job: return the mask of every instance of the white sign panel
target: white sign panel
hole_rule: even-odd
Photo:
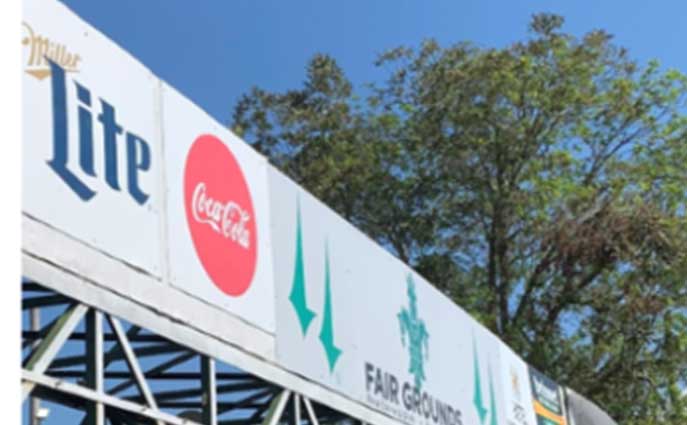
[[[267,185],[267,161],[246,144],[169,86],[164,85],[162,95],[163,127],[165,145],[164,150],[167,192],[168,247],[169,251],[170,283],[180,289],[233,313],[270,332],[274,332],[274,285],[271,264],[269,209]]]
[[[23,211],[37,219],[44,221],[66,233],[132,265],[156,276],[161,275],[159,236],[160,201],[157,189],[161,163],[155,125],[154,106],[156,79],[149,71],[110,41],[72,14],[66,7],[55,1],[25,0],[24,5],[23,39]]]
[[[352,264],[343,263],[340,259],[353,257],[353,261],[364,261],[364,257],[349,251],[365,237],[280,173],[269,167],[270,204],[274,207],[271,216],[273,259],[277,300],[277,354],[279,362],[290,368],[328,386],[349,394],[353,393],[361,373],[357,359],[357,334],[360,330],[349,313],[360,306],[362,295],[354,292],[355,287],[350,278],[352,273],[359,268]],[[334,231],[344,229],[334,237]]]
[[[537,420],[535,415],[530,378],[530,373],[528,365],[507,346],[501,343],[500,356],[500,364],[501,384],[504,393],[506,425],[537,425]]]
[[[500,341],[408,267],[274,169],[270,171],[270,180],[275,277],[277,288],[277,358],[285,366],[405,423],[415,425],[497,425],[503,420],[499,356]]]

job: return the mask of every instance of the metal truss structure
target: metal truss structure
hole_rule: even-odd
[[[41,423],[40,407],[42,399],[80,412],[81,425],[197,424],[218,425],[263,425],[292,424],[296,425],[351,424],[360,422],[338,411],[313,401],[306,397],[197,352],[193,348],[180,345],[150,331],[33,282],[24,280],[22,284],[22,309],[24,316],[22,328],[22,398],[28,409],[27,419],[31,425]]]

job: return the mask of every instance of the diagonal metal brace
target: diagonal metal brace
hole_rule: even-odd
[[[25,370],[43,374],[83,317],[90,307],[82,304],[75,304],[66,311],[54,324],[46,336],[40,343],[32,354],[24,367]],[[36,385],[31,382],[24,382],[22,385],[22,403],[26,398]]]
[[[319,425],[319,422],[310,401],[307,397],[303,396],[302,398],[308,414],[311,424],[315,425]]]
[[[118,319],[110,315],[106,315],[108,321],[112,330],[116,336],[127,363],[133,375],[139,390],[143,396],[148,406],[154,410],[158,410],[157,404],[147,383],[144,375],[136,358],[133,350],[130,344],[121,324]],[[157,424],[163,425],[162,421]]]
[[[292,392],[288,390],[283,390],[279,395],[273,398],[268,409],[264,419],[261,425],[276,425],[281,417],[284,411],[289,398]]]

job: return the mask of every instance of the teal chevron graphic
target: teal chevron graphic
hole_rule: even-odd
[[[489,384],[490,402],[491,418],[490,425],[497,425],[497,416],[496,403],[493,383],[492,376],[491,368],[490,364],[488,368],[489,378]]]
[[[498,425],[496,414],[496,404],[491,369],[491,365],[488,366],[489,388],[489,396],[490,400],[489,405],[489,409],[486,408],[483,397],[479,359],[475,341],[473,336],[474,378],[474,388],[473,403],[480,421],[480,425],[484,425],[488,414],[490,414],[490,425]]]
[[[417,306],[417,299],[415,291],[415,285],[410,273],[407,277],[407,293],[409,300],[409,307],[401,310],[397,316],[400,324],[401,332],[401,343],[406,347],[406,334],[408,338],[408,346],[410,361],[409,371],[414,377],[416,389],[420,389],[425,378],[424,365],[424,361],[429,355],[429,348],[428,344],[429,334],[423,320],[419,318]]]
[[[289,299],[298,317],[304,338],[309,327],[316,314],[308,308],[306,298],[304,263],[301,219],[300,208],[300,202],[297,209],[297,219],[296,248],[293,281]]]
[[[486,416],[488,412],[485,406],[482,398],[482,394],[480,372],[479,362],[476,345],[473,338],[473,346],[474,368],[474,391],[473,402],[477,411],[478,416],[480,421],[480,424],[484,424]]]
[[[339,357],[342,353],[341,349],[335,346],[334,339],[333,317],[331,295],[331,287],[329,263],[329,252],[327,244],[325,247],[325,291],[324,310],[320,335],[320,341],[321,341],[325,351],[329,365],[330,373],[332,372]]]

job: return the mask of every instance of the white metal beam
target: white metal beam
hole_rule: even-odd
[[[293,399],[294,407],[294,425],[300,425],[301,421],[300,396],[299,394],[294,393]]]
[[[305,406],[312,425],[319,425],[319,422],[309,399],[305,397],[303,397],[303,401]]]
[[[108,406],[128,412],[146,417],[168,425],[203,425],[188,419],[185,419],[145,406],[102,393],[98,393],[91,389],[65,381],[30,371],[22,370],[22,381],[33,386],[40,385],[53,390],[95,402],[98,402]]]
[[[38,418],[38,414],[40,407],[40,399],[33,397],[29,398],[29,425],[40,425],[40,419]],[[30,312],[30,326],[31,330],[36,332],[40,331],[40,308],[33,308]],[[40,339],[36,339],[31,345],[31,349],[36,349],[40,343]]]

